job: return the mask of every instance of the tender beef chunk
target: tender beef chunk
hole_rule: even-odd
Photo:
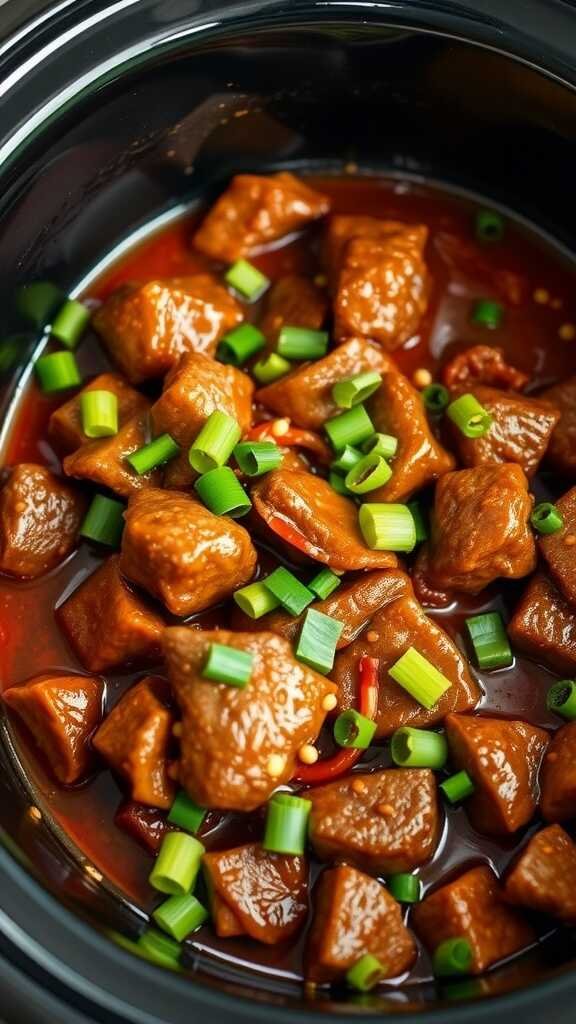
[[[355,774],[329,784],[315,788],[306,794],[313,804],[309,824],[309,837],[315,851],[322,860],[344,860],[369,873],[381,875],[410,871],[426,862],[434,854],[439,838],[439,824],[436,781],[433,772],[428,770],[394,768],[365,775]]]
[[[271,945],[287,940],[301,928],[306,918],[308,907],[308,866],[305,858],[268,853],[258,844],[253,843],[228,850],[204,854],[203,865],[208,887],[218,902],[220,926],[224,925],[225,934],[238,934],[238,924],[242,933],[258,941]]]
[[[513,908],[506,904],[501,888],[496,877],[489,866],[479,866],[467,871],[452,882],[440,887],[413,908],[412,923],[416,932],[431,952],[442,942],[451,938],[464,938],[469,942],[473,952],[472,973],[480,974],[496,963],[516,953],[535,942],[536,936],[532,928]]]
[[[464,466],[469,467],[485,464],[518,463],[529,479],[534,475],[546,451],[552,431],[560,415],[549,403],[533,398],[484,386],[478,386],[471,392],[492,417],[492,423],[488,432],[481,438],[468,438],[452,424],[450,434],[459,460]]]
[[[86,507],[85,499],[43,466],[26,463],[22,463],[13,469],[0,494],[0,571],[19,577],[36,578],[59,565],[76,546],[78,532]]]
[[[477,345],[468,348],[455,356],[443,367],[442,378],[445,385],[451,390],[457,393],[466,393],[478,386],[485,386],[499,389],[521,391],[529,381],[529,376],[506,362],[501,348],[484,345]]]
[[[553,583],[544,573],[537,573],[530,581],[508,626],[508,635],[514,647],[524,652],[537,661],[542,662],[558,672],[576,673],[576,613],[567,603]]]
[[[454,600],[454,594],[450,591],[438,589],[432,585],[429,578],[428,557],[429,548],[428,543],[423,543],[418,547],[411,573],[411,577],[416,597],[425,608],[447,608]]]
[[[290,173],[284,172],[264,177],[244,174],[236,176],[205,217],[193,240],[195,247],[213,258],[230,263],[254,253],[260,247],[303,227],[328,212],[330,204],[327,198],[309,187]]]
[[[315,430],[321,428],[325,421],[340,412],[332,399],[332,388],[335,383],[371,370],[384,373],[395,369],[393,361],[379,348],[360,338],[351,338],[329,353],[325,358],[300,366],[284,377],[256,392],[256,400],[267,408],[281,416],[289,416],[299,427]]]
[[[145,488],[157,486],[161,478],[161,470],[154,470],[142,475],[138,474],[125,459],[149,442],[150,438],[148,411],[134,415],[121,427],[116,435],[95,440],[83,445],[75,451],[64,458],[63,467],[66,474],[75,478],[84,479],[103,486],[125,498]]]
[[[488,295],[493,292],[511,306],[517,306],[527,299],[528,283],[524,277],[501,266],[498,260],[488,259],[478,243],[465,240],[462,235],[438,230],[434,237],[434,246],[441,259],[450,269],[451,274],[459,284],[466,284],[469,289],[472,282],[476,287],[476,294]]]
[[[122,426],[135,415],[146,412],[149,406],[148,400],[137,391],[128,385],[119,374],[105,373],[96,377],[79,392],[53,412],[49,421],[49,436],[60,451],[71,452],[91,441],[83,432],[81,413],[81,394],[96,390],[109,391],[118,398],[118,413],[119,425]]]
[[[214,893],[212,893],[210,899],[211,919],[212,925],[216,933],[220,937],[232,937],[246,934],[240,921],[224,900]]]
[[[552,434],[547,453],[547,462],[550,467],[572,479],[576,476],[576,375],[564,380],[542,392],[541,398],[553,404],[560,411],[560,418]]]
[[[167,377],[162,394],[152,407],[151,416],[154,435],[169,433],[183,448],[181,456],[168,463],[165,470],[165,483],[175,487],[189,485],[195,476],[188,461],[188,450],[210,415],[216,411],[224,412],[237,420],[244,434],[252,424],[252,399],[254,388],[249,376],[244,372],[198,353],[188,353],[183,356]]]
[[[254,486],[252,494],[255,509],[264,522],[275,532],[312,558],[325,563],[337,571],[394,567],[397,563],[397,557],[390,552],[370,550],[365,544],[358,523],[358,507],[349,499],[337,494],[325,480],[307,473],[279,469],[266,474]]]
[[[126,585],[119,572],[119,556],[111,557],[79,586],[58,611],[58,618],[72,648],[84,667],[93,672],[105,671],[134,662],[139,664],[154,663],[160,656],[161,635],[165,625],[161,617]]]
[[[329,218],[326,234],[326,261],[332,286],[336,287],[339,274],[344,264],[347,247],[350,241],[359,238],[385,241],[391,237],[402,233],[407,226],[404,222],[383,219],[365,215],[334,215]]]
[[[369,402],[369,412],[376,431],[390,434],[398,439],[397,453],[391,461],[392,477],[384,486],[370,493],[369,500],[373,502],[402,502],[417,490],[427,485],[454,468],[454,459],[438,442],[431,431],[421,397],[405,377],[397,373],[385,373],[381,386]]]
[[[11,687],[2,694],[4,702],[18,714],[45,755],[54,775],[59,782],[66,785],[77,783],[85,777],[91,768],[90,738],[101,720],[102,712],[103,684],[100,679],[77,675],[60,676],[54,675],[43,675],[32,679],[25,684]]]
[[[112,770],[118,773],[127,782],[131,797],[134,801],[162,809],[170,809],[175,795],[175,787],[167,775],[167,758],[174,717],[166,705],[167,687],[163,680],[151,677],[142,680],[126,692],[106,717],[94,736],[93,745]]]
[[[498,577],[521,578],[535,569],[536,559],[535,545],[529,522],[533,501],[523,469],[515,464],[485,465],[445,474],[437,483],[428,558],[429,582],[435,587],[477,593]]]
[[[303,744],[315,742],[325,717],[324,697],[335,692],[334,684],[296,660],[287,641],[271,633],[233,633],[226,630],[203,632],[183,627],[175,627],[165,631],[164,644],[171,682],[183,716],[180,777],[183,786],[200,805],[216,808],[249,811],[263,804],[277,787],[289,781],[295,770],[297,751]],[[244,689],[204,680],[201,674],[211,643],[221,643],[249,653],[253,656],[251,679]]]
[[[402,230],[381,239],[355,237],[346,245],[335,301],[335,333],[340,338],[357,334],[375,339],[390,351],[399,347],[416,333],[422,316],[427,308],[429,288],[428,274],[423,254],[428,234],[426,226],[404,226]]]
[[[559,825],[554,824],[543,829],[532,837],[506,876],[504,893],[510,902],[557,918],[567,924],[576,924],[576,845]]]
[[[411,590],[407,575],[399,570],[383,570],[366,573],[343,585],[325,600],[314,602],[310,607],[343,623],[343,629],[337,644],[338,649],[346,647],[367,627],[378,610],[392,600]],[[257,620],[259,628],[271,631],[293,642],[298,638],[306,612],[296,617],[278,609]],[[236,608],[233,614],[232,626],[237,629],[251,631],[254,627],[254,620]]]
[[[126,524],[123,535],[120,568],[129,580],[141,586],[160,599],[174,615],[187,616],[204,609],[231,595],[234,590],[248,582],[254,573],[257,557],[247,530],[228,517],[214,515],[198,501],[184,493],[153,488],[132,497],[125,514]]]
[[[304,961],[304,968],[307,979],[317,983],[325,983],[342,979],[347,970],[366,954],[374,955],[387,969],[387,977],[394,978],[410,968],[416,957],[416,948],[413,938],[403,922],[400,906],[379,882],[350,866],[343,865],[324,870],[315,890],[315,915],[309,932]]]
[[[449,711],[464,711],[473,709],[480,697],[480,689],[471,675],[466,661],[447,634],[433,621],[427,617],[414,597],[406,576],[406,592],[400,596],[390,593],[390,602],[382,607],[373,617],[370,626],[371,641],[364,634],[336,656],[332,677],[340,688],[340,702],[343,707],[356,706],[359,661],[364,654],[379,658],[379,691],[377,720],[377,736],[387,736],[403,725],[426,727],[442,720]],[[452,683],[433,709],[427,710],[415,700],[389,676],[388,670],[412,645]]]
[[[145,850],[153,855],[158,853],[164,836],[171,828],[162,812],[156,808],[147,806],[131,801],[124,801],[119,807],[114,817],[114,825],[129,835]]]
[[[465,804],[476,829],[480,832],[497,836],[512,834],[530,821],[535,812],[538,800],[538,773],[549,739],[545,731],[525,722],[483,717],[470,717],[450,713],[444,722],[453,764],[459,770],[465,770],[474,782],[475,792]]]
[[[269,349],[273,350],[281,330],[285,325],[305,327],[313,329],[321,328],[326,318],[328,306],[326,294],[308,278],[297,274],[289,274],[278,279],[271,288],[267,296],[265,311],[259,327],[267,340]]]
[[[576,722],[571,722],[562,727],[554,734],[543,762],[540,779],[541,791],[541,806],[543,817],[549,822],[558,822],[576,818]]]
[[[573,487],[556,502],[556,506],[561,513],[564,521],[562,528],[555,533],[542,536],[539,545],[542,554],[547,563],[551,576],[561,592],[572,607],[576,606],[576,487]]]
[[[116,363],[132,383],[162,376],[169,371],[183,353],[193,351],[213,355],[219,340],[223,335],[241,322],[243,316],[241,308],[225,287],[209,274],[198,274],[187,277],[151,281],[143,285],[126,285],[113,294],[94,315],[93,324]]]

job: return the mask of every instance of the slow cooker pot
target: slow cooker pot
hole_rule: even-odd
[[[260,0],[237,4],[205,0],[9,0],[0,6],[0,275],[2,322],[0,346],[0,403],[5,424],[55,298],[79,287],[83,275],[126,239],[200,195],[210,196],[235,171],[350,166],[428,178],[478,192],[521,213],[575,251],[576,217],[573,190],[576,168],[576,8],[570,0],[478,0],[473,4],[444,0]],[[431,985],[341,1004],[325,995],[307,1002],[300,989],[219,965],[217,974],[200,955],[189,958],[187,976],[175,976],[136,959],[121,947],[142,928],[142,916],[101,880],[52,824],[38,814],[5,732],[0,747],[0,1014],[5,1020],[64,1024],[91,1021],[161,1023],[191,1020],[357,1021],[360,1015],[401,1014],[406,1023],[423,1019],[466,1024],[514,1016],[526,1021],[570,1021],[576,988],[576,948],[568,933],[472,985],[464,983],[439,991]]]

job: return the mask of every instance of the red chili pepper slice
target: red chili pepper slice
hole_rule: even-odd
[[[273,515],[265,520],[268,527],[281,539],[299,550],[308,556],[313,558],[317,558],[319,551],[294,525],[288,522],[278,515]]]

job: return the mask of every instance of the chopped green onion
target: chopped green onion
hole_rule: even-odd
[[[439,977],[447,977],[460,974],[467,974],[472,966],[473,956],[470,944],[466,938],[453,937],[442,942],[435,949],[432,959],[434,976]]]
[[[333,460],[331,464],[332,469],[345,474],[357,464],[363,457],[362,453],[356,448],[350,445],[346,445],[344,449],[340,453],[337,459]]]
[[[420,543],[428,538],[428,528],[425,516],[425,513],[419,501],[413,501],[408,503],[408,507],[412,515],[414,521],[416,533],[416,543]]]
[[[309,800],[283,792],[279,792],[274,795],[267,805],[267,812],[264,837],[262,847],[269,852],[298,856],[304,855],[306,843],[308,820],[312,804]]]
[[[251,323],[243,323],[221,338],[217,348],[217,358],[222,362],[239,368],[266,345],[266,340],[261,331]]]
[[[153,912],[152,917],[161,929],[177,941],[181,941],[203,924],[209,917],[208,911],[193,894],[172,895]]]
[[[161,466],[179,454],[181,448],[167,432],[125,458],[126,460],[139,475],[143,475]]]
[[[206,473],[225,464],[230,457],[241,436],[241,428],[235,418],[219,410],[215,410],[210,415],[190,448],[188,458],[191,466],[197,473]]]
[[[96,438],[115,435],[118,431],[118,398],[112,391],[94,389],[81,393],[80,402],[82,425],[84,434],[90,438]]]
[[[194,487],[205,506],[216,515],[228,515],[234,518],[239,518],[248,513],[252,506],[250,499],[231,468],[227,466],[221,466],[204,474],[195,482]]]
[[[467,798],[473,794],[475,789],[474,783],[469,775],[466,771],[462,770],[446,779],[440,784],[440,788],[450,803],[455,804]]]
[[[249,476],[258,476],[277,468],[281,465],[283,458],[281,449],[273,442],[262,441],[264,442],[240,442],[234,449],[234,457],[241,471]]]
[[[442,769],[446,763],[448,755],[447,741],[443,735],[432,731],[403,726],[396,730],[391,739],[391,755],[395,764],[401,767],[411,767],[428,768],[436,770]]]
[[[280,566],[264,579],[263,583],[291,615],[298,616],[314,601],[315,595],[289,571],[285,567]]]
[[[157,965],[174,970],[180,968],[181,946],[172,939],[153,928],[147,928],[137,941],[136,946],[140,953],[148,960]]]
[[[202,678],[235,687],[241,689],[245,688],[250,680],[253,666],[253,654],[243,651],[236,648],[212,642],[209,647],[208,655],[201,673]]]
[[[250,301],[255,301],[263,295],[270,285],[269,279],[257,268],[244,259],[240,259],[233,264],[225,274],[225,280],[227,284],[244,297]]]
[[[421,884],[419,879],[413,875],[406,873],[398,873],[388,878],[387,883],[388,890],[395,899],[401,903],[411,904],[419,902],[421,898]]]
[[[333,729],[335,742],[341,747],[357,749],[367,749],[370,745],[376,730],[376,722],[354,709],[349,709],[339,714],[335,721]]]
[[[571,721],[576,719],[576,683],[572,680],[563,680],[555,683],[548,691],[546,705],[548,710],[556,713],[566,719]]]
[[[329,338],[328,332],[302,327],[285,325],[280,329],[277,345],[278,355],[291,360],[316,360],[326,355]]]
[[[340,453],[347,445],[359,445],[374,434],[374,427],[366,410],[363,405],[358,405],[324,422],[324,428],[336,453]]]
[[[486,299],[482,299],[475,303],[472,312],[472,322],[487,329],[492,330],[496,329],[501,325],[503,314],[503,308],[501,304],[493,300]]]
[[[332,670],[334,662],[336,647],[344,626],[343,623],[309,607],[306,613],[296,652],[296,656],[299,660],[321,673],[326,674]]]
[[[387,459],[392,458],[396,455],[398,447],[398,439],[391,435],[377,432],[365,441],[362,446],[362,451],[366,454],[377,454]]]
[[[233,599],[243,612],[253,619],[257,619],[277,608],[280,604],[279,600],[268,588],[264,582],[256,582],[236,591],[233,595]]]
[[[513,660],[512,653],[502,618],[498,612],[490,612],[474,616],[465,620],[466,625],[474,650],[479,668],[484,669],[495,669],[510,666]]]
[[[477,438],[485,435],[490,429],[492,422],[491,416],[477,400],[474,395],[468,393],[460,396],[449,405],[446,411],[448,417],[467,438]]]
[[[346,981],[349,987],[361,992],[368,992],[381,982],[387,976],[388,970],[376,957],[368,953],[362,956],[346,973]]]
[[[119,546],[124,526],[124,515],[125,506],[119,501],[97,494],[93,498],[79,532],[85,538],[115,548]]]
[[[332,388],[332,396],[335,403],[340,408],[349,409],[365,401],[379,388],[382,381],[381,375],[375,371],[368,371],[355,377],[335,383]]]
[[[392,470],[386,461],[380,456],[376,454],[369,454],[364,456],[347,474],[345,478],[345,484],[348,490],[355,494],[364,494],[384,486],[390,479],[392,475]]]
[[[410,510],[407,505],[388,503],[365,503],[359,507],[359,525],[367,546],[373,550],[382,550],[406,552],[412,551],[416,543],[416,529],[414,519]]]
[[[329,481],[330,485],[335,491],[337,493],[344,496],[350,496],[345,484],[343,476],[339,472],[331,470],[329,474]]]
[[[341,584],[341,578],[328,568],[323,568],[313,579],[307,586],[319,599],[324,600],[330,596]]]
[[[205,851],[204,846],[196,839],[187,833],[173,831],[165,835],[149,879],[151,886],[158,891],[168,895],[183,895],[189,893],[193,888],[200,866],[202,857]]]
[[[257,362],[253,367],[252,372],[257,381],[262,385],[270,384],[284,376],[293,369],[290,362],[274,352],[269,354],[266,358]]]
[[[535,506],[530,518],[532,526],[540,533],[545,534],[552,534],[558,532],[564,526],[564,520],[560,511],[553,503],[543,502]]]
[[[79,301],[68,299],[60,309],[51,326],[51,335],[57,339],[70,349],[74,349],[78,343],[90,319],[90,310]]]
[[[442,385],[437,383],[433,383],[422,389],[421,394],[422,400],[427,411],[433,414],[439,414],[443,412],[449,404],[450,400],[450,394],[447,388]]]
[[[501,240],[504,233],[504,221],[501,215],[494,211],[485,209],[477,210],[475,221],[475,230],[477,239],[482,242],[487,243],[493,243]]]
[[[391,677],[419,703],[430,711],[441,697],[453,684],[413,647],[409,647],[406,651],[388,670]]]
[[[40,357],[35,364],[35,370],[42,389],[47,394],[54,393],[72,388],[80,385],[82,381],[74,354],[67,351],[59,351]]]
[[[202,808],[195,804],[184,790],[180,790],[176,796],[167,817],[168,822],[192,834],[197,833],[203,822],[206,814],[206,809]]]

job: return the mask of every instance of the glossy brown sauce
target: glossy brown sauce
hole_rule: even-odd
[[[315,178],[313,184],[332,197],[335,213],[358,213],[428,224],[432,235],[426,258],[434,281],[432,300],[418,336],[393,355],[409,377],[417,367],[435,368],[447,355],[480,342],[502,346],[509,361],[529,373],[534,390],[576,371],[576,341],[561,341],[559,326],[576,322],[575,269],[529,230],[509,224],[502,244],[475,247],[477,267],[462,274],[445,260],[434,241],[447,234],[469,247],[473,240],[474,202],[412,184],[368,178],[353,179]],[[77,789],[57,787],[16,721],[11,723],[19,755],[39,800],[94,866],[129,898],[147,911],[153,904],[153,894],[146,881],[152,859],[112,822],[122,794],[115,780],[105,769]],[[3,689],[45,671],[82,671],[55,622],[54,609],[100,561],[100,553],[84,544],[61,568],[38,580],[24,583],[0,576],[0,677]],[[122,283],[220,268],[189,248],[193,217],[184,217],[134,249],[91,287],[85,297],[100,302]],[[545,695],[554,674],[520,657],[510,669],[479,674],[485,694],[481,710],[516,717],[553,729],[557,724],[545,710]],[[500,873],[523,837],[501,844],[474,833],[463,808],[447,811],[442,840],[433,860],[418,873],[427,888],[460,866],[475,860],[489,860]],[[32,382],[22,400],[9,438],[5,462],[35,461],[59,469],[59,459],[46,440],[48,416],[63,401],[44,398]],[[193,937],[197,950],[282,977],[299,977],[302,936],[291,946],[266,947],[244,939],[217,939],[208,925]],[[314,230],[252,260],[272,279],[289,272],[320,272],[320,237]],[[476,598],[464,598],[445,610],[430,610],[464,650],[463,619],[475,612],[497,608],[507,613],[522,592],[522,583],[494,586]],[[484,296],[499,297],[494,287],[494,271],[519,284],[522,298],[518,305],[506,304],[505,326],[492,332],[469,323],[471,301]],[[224,848],[259,836],[264,816],[209,814],[202,839],[208,848]],[[94,337],[88,337],[79,348],[78,361],[84,377],[110,368],[109,361]],[[145,672],[107,676],[107,707],[111,707],[126,687]],[[369,751],[360,770],[377,768],[389,763],[386,747]],[[541,476],[533,485],[538,497],[562,491],[562,484]],[[430,976],[427,958],[423,953],[408,980],[417,981]],[[200,616],[208,624],[227,625],[227,607]],[[535,289],[545,289],[553,301],[543,304],[534,300]],[[271,554],[262,551],[268,569]]]

